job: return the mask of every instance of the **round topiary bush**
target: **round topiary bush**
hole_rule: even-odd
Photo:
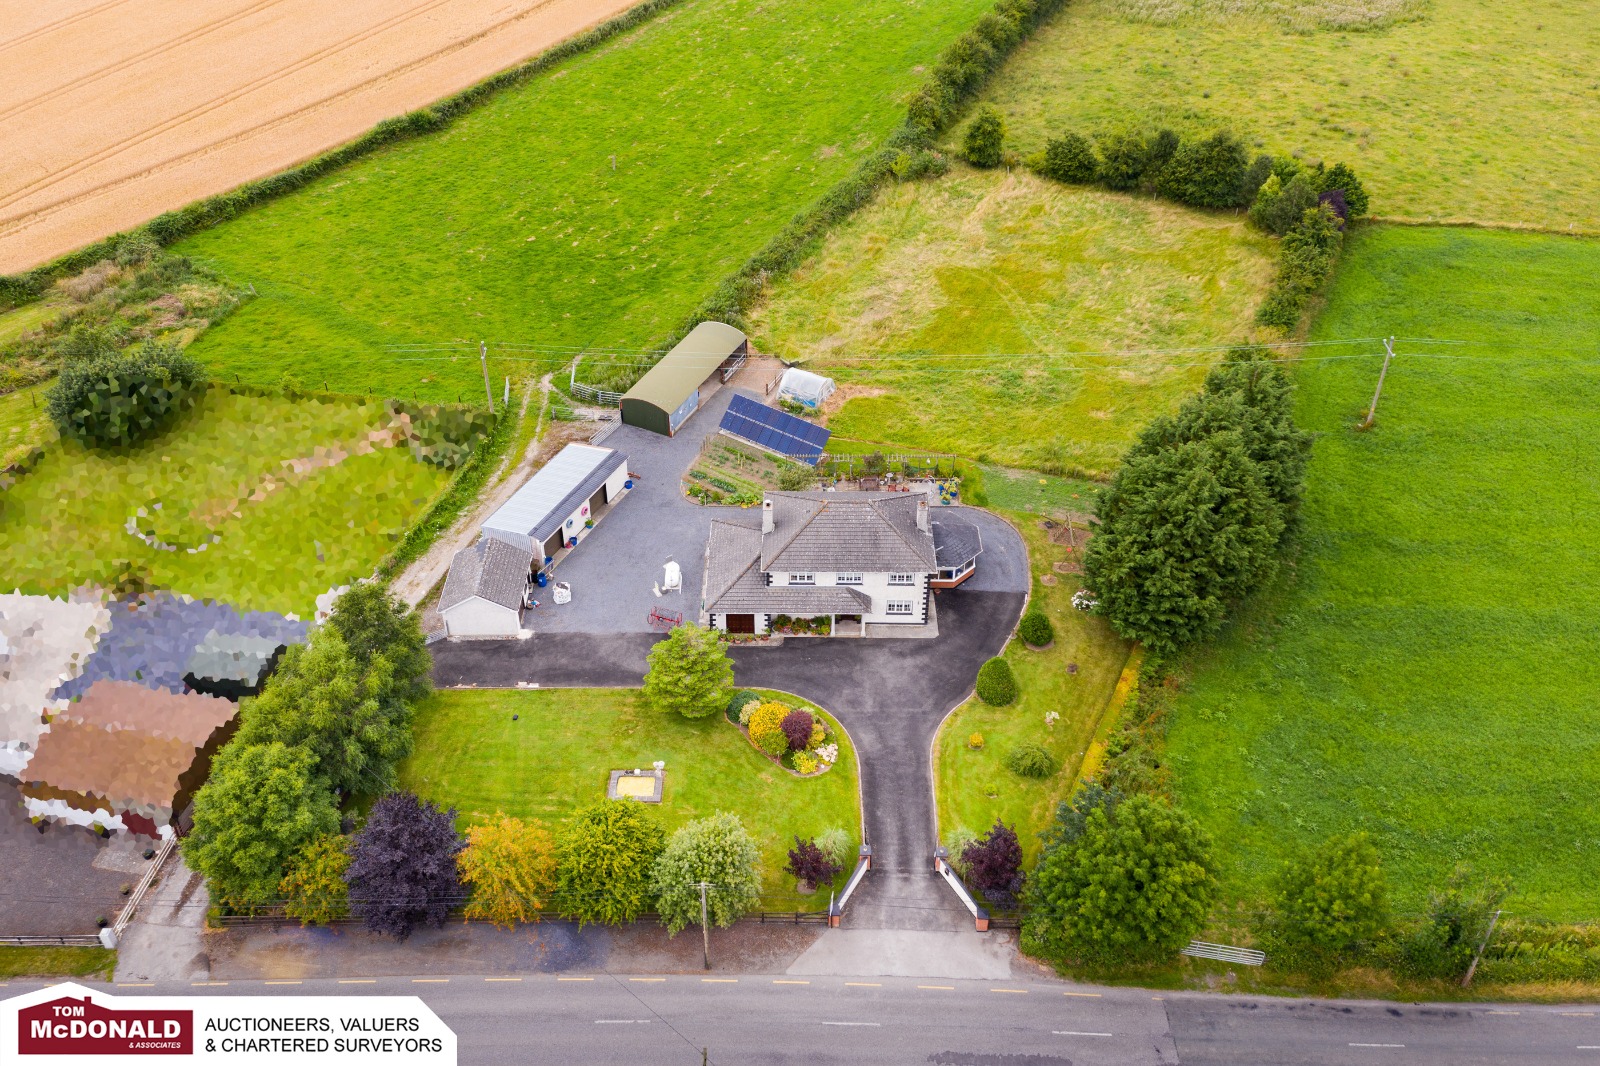
[[[993,706],[1005,706],[1014,702],[1018,694],[1016,682],[1008,662],[1001,658],[996,657],[984,662],[977,675],[976,684],[977,695],[985,702]]]
[[[759,749],[775,758],[783,756],[789,749],[789,740],[781,725],[792,709],[780,702],[767,702],[759,705],[749,717],[749,735],[751,740]]]
[[[803,751],[807,749],[812,735],[814,721],[810,712],[803,709],[795,709],[785,716],[780,725],[787,740],[787,750],[792,751]]]
[[[1019,624],[1018,633],[1025,643],[1034,648],[1044,648],[1053,644],[1054,636],[1053,626],[1045,614],[1038,610],[1030,610],[1024,615]]]
[[[1009,752],[1005,760],[1007,767],[1014,772],[1024,777],[1038,779],[1049,777],[1055,774],[1058,768],[1056,761],[1045,748],[1036,744],[1023,744]]]
[[[749,690],[737,690],[730,700],[724,714],[731,723],[742,725],[748,725],[749,713],[754,711],[754,705],[759,705],[761,697],[756,693]],[[750,712],[745,712],[748,706]]]

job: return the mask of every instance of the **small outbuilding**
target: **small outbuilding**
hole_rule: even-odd
[[[455,554],[440,600],[439,610],[447,635],[453,637],[517,637],[521,629],[521,611],[532,572],[533,555],[531,551],[495,537],[481,536],[477,543]]]
[[[196,692],[237,701],[245,696],[258,694],[288,645],[275,636],[227,633],[214,629],[207,633],[190,657],[184,677],[185,684]]]
[[[628,484],[626,455],[616,450],[582,444],[569,444],[522,486],[483,523],[483,537],[498,539],[535,554],[536,564],[555,558],[560,549],[575,547],[604,510],[621,498]]]
[[[20,775],[25,806],[30,816],[129,831],[151,837],[170,837],[193,797],[208,776],[212,758],[236,728],[236,706],[219,697],[151,689],[131,681],[97,681],[81,696],[54,715],[40,738],[35,755]]]
[[[785,401],[796,404],[809,410],[818,410],[835,390],[835,382],[831,379],[793,366],[785,371],[779,381],[777,397],[780,403]]]
[[[731,361],[736,364],[749,354],[749,339],[735,327],[715,321],[705,321],[698,325],[657,363],[620,399],[621,422],[668,436],[674,435],[684,421],[698,409],[704,382]]]

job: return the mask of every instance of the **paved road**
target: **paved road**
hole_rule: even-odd
[[[461,1064],[699,1064],[703,1047],[711,1064],[929,1063],[938,1066],[1126,1066],[1130,1064],[1181,1064],[1185,1066],[1475,1066],[1592,1064],[1600,1060],[1600,1012],[1589,1007],[1427,1005],[1270,999],[1041,983],[740,976],[704,979],[694,974],[631,976],[603,974],[586,977],[465,978],[353,978],[292,983],[237,982],[197,989],[182,984],[106,988],[116,994],[296,995],[417,994],[458,1034]],[[15,995],[39,985],[14,981],[0,994]]]

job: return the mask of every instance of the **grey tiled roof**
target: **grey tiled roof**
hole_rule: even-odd
[[[720,519],[711,522],[710,545],[707,573],[707,611],[715,613],[763,613],[811,616],[826,614],[854,614],[871,610],[871,599],[855,588],[840,586],[767,586],[758,562],[763,538],[759,528]]]
[[[956,568],[973,559],[982,551],[981,533],[976,525],[954,517],[941,516],[933,518],[930,523],[936,549],[936,557],[939,568]]]
[[[763,538],[760,567],[766,571],[793,572],[797,571],[930,572],[937,568],[933,534],[917,529],[917,506],[925,497],[920,493],[824,492],[768,492],[765,497],[773,502],[774,531]]]
[[[476,596],[509,608],[518,609],[521,605],[533,557],[531,552],[494,537],[482,536],[474,545],[459,552],[454,556],[438,608],[443,611]]]

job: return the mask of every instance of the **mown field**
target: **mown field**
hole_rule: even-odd
[[[1072,561],[1079,555],[1052,541],[1035,514],[1010,513],[1027,544],[1034,579],[1030,607],[1044,611],[1056,629],[1054,645],[1036,652],[1014,638],[1003,652],[1017,679],[1020,699],[1009,707],[991,707],[975,696],[951,713],[941,728],[936,744],[936,788],[941,841],[946,844],[967,835],[982,835],[999,819],[1016,830],[1029,863],[1037,858],[1041,845],[1038,834],[1051,823],[1057,802],[1071,796],[1093,737],[1099,728],[1130,650],[1102,619],[1074,609],[1070,597],[1081,585],[1078,575],[1057,573],[1055,563]],[[1005,767],[1007,753],[1024,743],[1044,746],[1058,762],[1058,773],[1045,779],[1026,779]],[[982,735],[983,746],[975,750],[970,744],[973,733]],[[1047,713],[1060,716],[1047,723]]]
[[[132,569],[150,585],[182,594],[222,600],[243,608],[293,612],[309,618],[319,594],[370,573],[446,481],[447,473],[414,459],[404,442],[356,451],[388,422],[380,404],[302,402],[235,395],[213,387],[199,406],[166,435],[128,453],[103,455],[66,440],[48,444],[44,457],[0,496],[0,570],[8,587],[31,593],[62,595],[87,581],[107,586]],[[156,544],[148,543],[129,531],[129,521]],[[8,408],[27,404],[7,396]]]
[[[1600,634],[1594,599],[1600,584],[1600,482],[1594,457],[1600,450],[1600,370],[1594,343],[1600,332],[1600,241],[1473,230],[1378,227],[1353,236],[1315,338],[1392,333],[1401,337],[1374,431],[1351,431],[1371,395],[1378,367],[1371,361],[1304,362],[1297,370],[1300,423],[1319,434],[1309,472],[1303,550],[1296,573],[1200,659],[1173,719],[1169,748],[1181,800],[1215,833],[1232,897],[1255,898],[1287,852],[1354,828],[1372,832],[1384,855],[1399,907],[1415,910],[1457,861],[1514,879],[1513,912],[1577,921],[1600,918],[1600,810],[1593,801],[1600,778]],[[1425,345],[1406,338],[1456,339],[1466,343]]]
[[[1600,87],[1600,21],[1591,5],[1572,1],[1531,6],[1512,0],[1377,0],[1335,5],[1292,0],[1081,0],[1021,47],[991,87],[989,97],[1007,116],[1015,148],[1026,156],[1065,129],[1092,130],[1128,122],[1202,134],[1229,125],[1270,151],[1351,163],[1372,193],[1373,212],[1381,217],[1600,231]],[[1367,31],[1321,25],[1318,17],[1380,23],[1391,13],[1399,20]]]
[[[1201,213],[1142,198],[1060,186],[1025,174],[960,169],[941,179],[900,185],[840,227],[796,273],[780,281],[753,317],[758,345],[835,378],[850,397],[827,423],[835,433],[916,451],[930,450],[1057,473],[1107,474],[1141,426],[1195,390],[1218,352],[1166,352],[1112,357],[1098,353],[1225,344],[1248,337],[1255,307],[1272,274],[1271,245],[1236,215]]]
[[[440,134],[393,147],[177,247],[256,289],[261,296],[191,349],[223,378],[275,384],[288,372],[310,387],[453,400],[482,394],[476,351],[458,361],[396,362],[383,345],[487,340],[630,349],[648,348],[678,326],[717,282],[778,232],[791,215],[843,178],[903,118],[903,97],[921,78],[919,70],[988,6],[987,0],[817,0],[799,6],[742,0],[690,0],[614,42],[496,98]],[[503,357],[493,367],[496,383],[515,366]]]
[[[763,847],[764,887],[774,910],[797,900],[794,878],[782,872],[795,836],[814,837],[832,828],[843,828],[859,841],[860,823],[856,756],[848,737],[838,728],[840,755],[835,768],[816,778],[800,779],[774,765],[720,714],[697,720],[656,712],[642,702],[636,689],[438,691],[418,708],[415,727],[416,753],[401,767],[401,784],[424,797],[457,809],[463,825],[504,814],[541,821],[554,831],[579,808],[604,799],[610,770],[650,767],[657,759],[667,763],[663,802],[655,809],[669,829],[722,810],[737,814]],[[773,697],[793,706],[813,706],[781,693]]]

